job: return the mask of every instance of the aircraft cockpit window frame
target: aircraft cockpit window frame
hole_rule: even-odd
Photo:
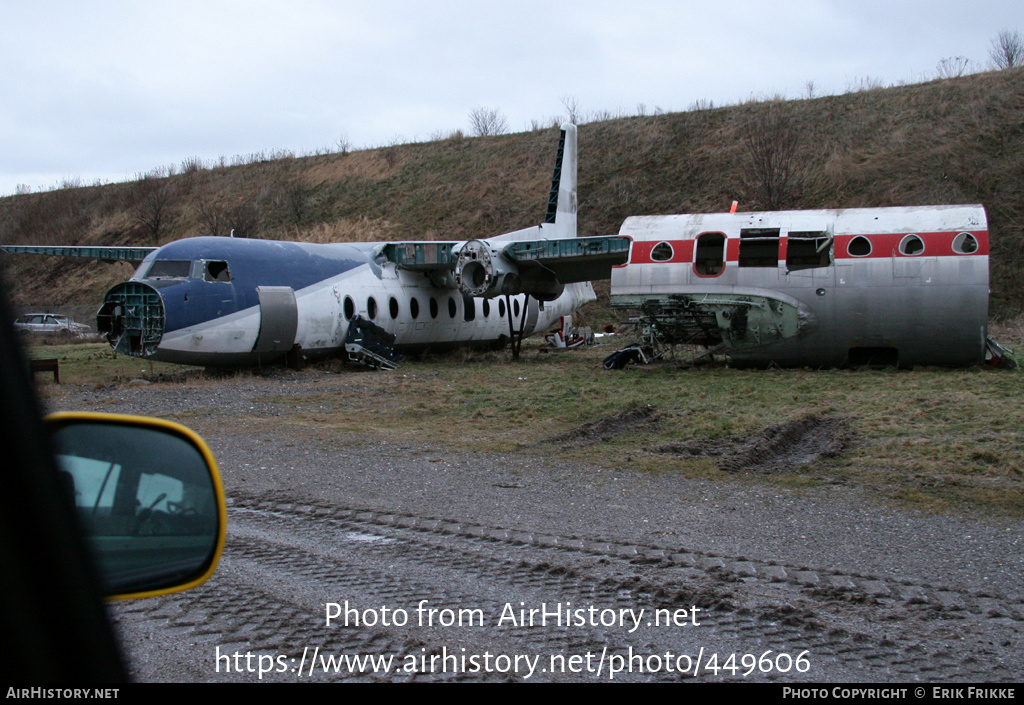
[[[188,260],[154,259],[148,269],[144,278],[149,279],[185,279],[189,278],[192,268],[192,262]]]
[[[651,260],[657,262],[666,262],[671,260],[674,255],[674,251],[670,243],[663,241],[654,246],[651,252]]]
[[[978,239],[972,233],[966,232],[961,232],[953,239],[952,245],[953,253],[966,255],[975,254],[980,250]]]
[[[203,262],[203,280],[210,282],[231,282],[231,276],[229,267],[227,261],[209,260]]]
[[[925,244],[923,239],[919,236],[915,234],[907,234],[900,242],[898,249],[901,255],[913,257],[922,255],[925,251]]]
[[[725,271],[725,254],[727,238],[723,232],[706,232],[699,234],[695,241],[694,260],[694,272],[700,277],[718,277]]]
[[[855,257],[867,257],[872,253],[873,249],[871,241],[866,237],[862,235],[858,235],[847,242],[847,251],[850,256]]]

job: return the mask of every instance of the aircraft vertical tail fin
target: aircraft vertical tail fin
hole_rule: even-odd
[[[564,123],[561,127],[561,134],[544,223],[554,225],[554,238],[562,238],[577,237],[577,127],[571,123]]]

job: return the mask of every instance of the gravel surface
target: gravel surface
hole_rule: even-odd
[[[95,390],[66,385],[49,393],[50,408],[154,415],[182,421],[203,435],[219,460],[229,500],[229,543],[217,575],[201,588],[173,596],[114,606],[137,677],[146,680],[607,680],[615,658],[658,653],[664,658],[615,675],[617,680],[940,681],[1019,681],[1024,675],[1023,523],[914,513],[877,503],[848,488],[831,487],[795,492],[743,483],[715,483],[559,461],[537,449],[522,453],[452,450],[442,443],[393,443],[372,434],[323,441],[267,422],[338,386],[351,390],[352,380],[325,372],[307,371],[216,382],[126,385]],[[569,603],[580,608],[639,610],[700,608],[701,625],[628,629],[620,624],[498,624],[504,609]],[[325,625],[326,604],[346,602],[361,609],[405,608],[415,621],[417,603],[482,610],[485,626]],[[350,668],[305,674],[303,663],[315,647],[323,653],[392,655],[397,661],[437,656],[408,669]],[[516,654],[539,658],[547,670],[496,660],[487,666],[442,661],[451,655]],[[777,660],[744,676],[743,656],[767,652],[792,659],[804,653],[806,671]],[[586,668],[557,667],[555,659],[575,655],[593,660]],[[257,655],[263,655],[274,670],[259,674]],[[703,657],[702,671],[677,659]]]

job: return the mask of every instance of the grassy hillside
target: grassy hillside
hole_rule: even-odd
[[[741,210],[981,203],[987,208],[992,242],[992,311],[999,318],[1024,311],[1024,70],[1014,69],[914,85],[796,101],[762,101],[724,108],[595,122],[580,126],[580,230],[586,235],[615,233],[628,215],[726,210],[735,198]],[[258,159],[240,166],[207,166],[192,160],[134,182],[21,194],[0,200],[0,240],[13,244],[159,244],[183,237],[216,234],[316,241],[484,237],[535,224],[543,217],[558,133],[556,128],[481,139],[453,136],[439,141],[301,158]],[[5,259],[16,305],[98,303],[106,289],[129,274],[129,266],[8,255]],[[756,166],[765,149],[785,168],[777,173]]]

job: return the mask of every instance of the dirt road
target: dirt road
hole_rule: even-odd
[[[746,482],[714,483],[562,462],[537,452],[504,454],[448,449],[443,442],[393,443],[374,435],[328,439],[314,429],[298,434],[273,420],[335,383],[328,374],[307,373],[220,383],[211,390],[176,384],[61,391],[51,406],[166,416],[187,423],[206,437],[221,464],[230,501],[228,545],[217,573],[206,585],[186,593],[112,607],[136,674],[143,681],[464,680],[597,681],[603,680],[946,681],[1019,681],[1024,675],[1023,525],[910,513],[837,487],[791,492]]]

